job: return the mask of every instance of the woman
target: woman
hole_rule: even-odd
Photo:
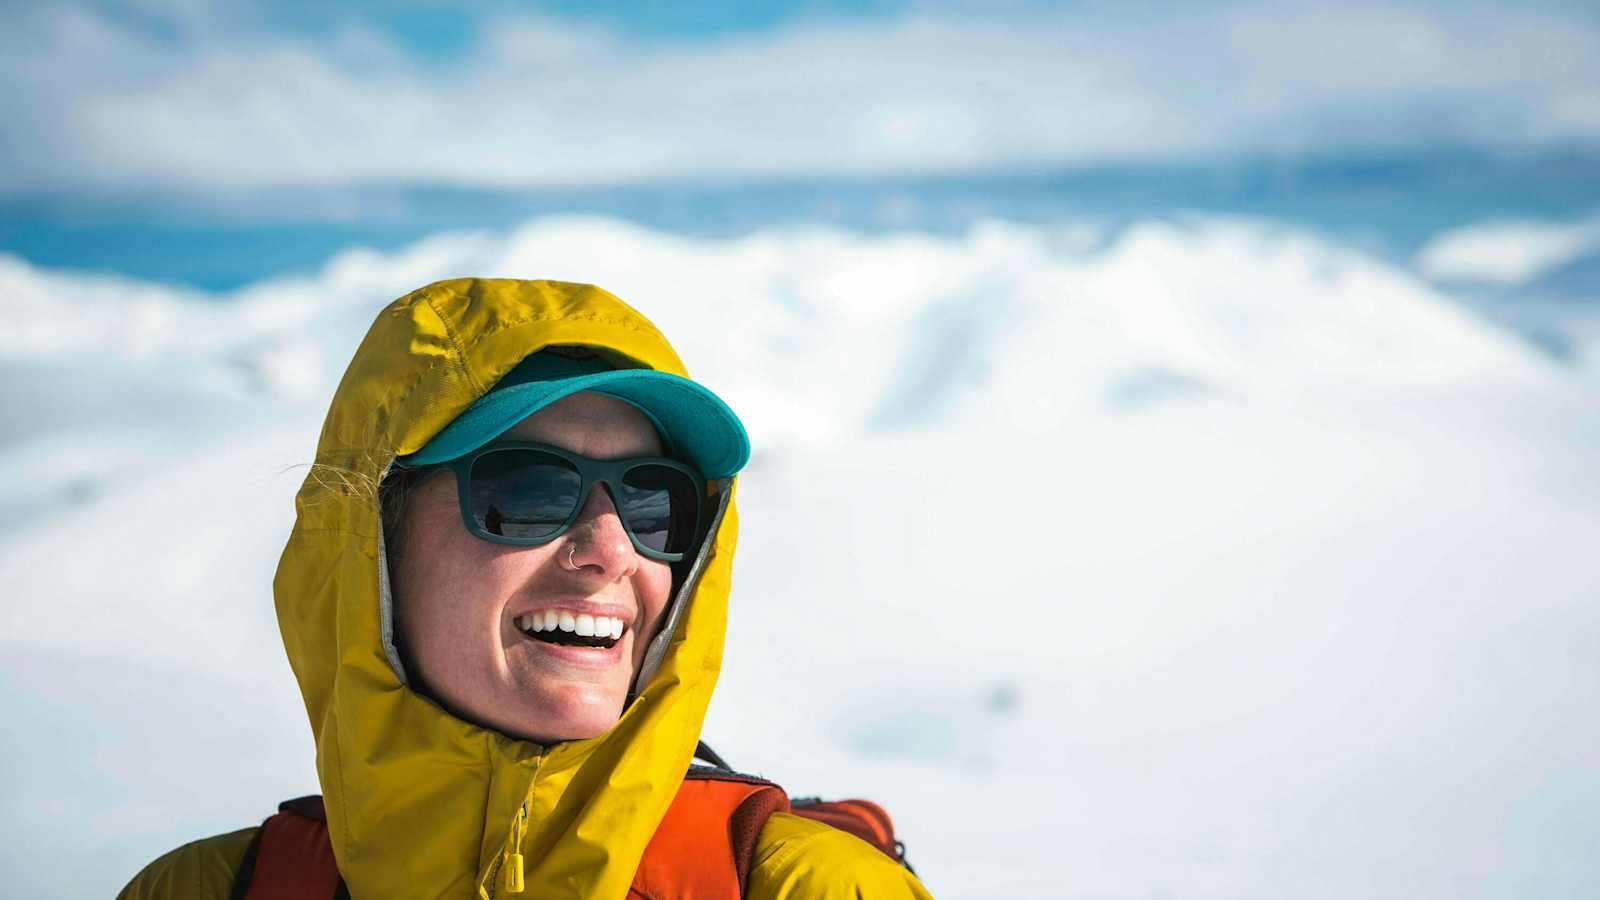
[[[693,895],[675,875],[706,861],[691,848],[727,846],[727,834],[683,834],[680,794],[719,668],[736,528],[733,476],[749,455],[743,429],[721,400],[687,379],[682,364],[653,324],[597,287],[553,282],[462,279],[427,286],[386,307],[366,336],[335,395],[274,585],[281,631],[315,732],[328,846],[350,897],[600,897]],[[731,889],[753,897],[927,897],[926,891],[898,862],[852,836],[780,810],[765,819]],[[154,862],[123,891],[124,898],[229,897],[245,859],[268,849],[257,828],[187,844]]]

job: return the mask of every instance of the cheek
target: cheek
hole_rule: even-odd
[[[458,525],[453,503],[419,502],[407,510],[401,555],[393,572],[392,590],[396,617],[403,638],[419,661],[458,644],[474,616],[474,598],[480,595],[465,588],[473,587],[470,576],[480,567],[479,548],[467,545],[476,542]]]
[[[671,568],[668,564],[651,560],[642,560],[634,578],[636,594],[642,616],[648,627],[648,633],[654,635],[671,594],[673,580]]]

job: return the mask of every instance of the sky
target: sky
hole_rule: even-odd
[[[1393,3],[1287,4],[1257,2],[1012,4],[709,4],[685,14],[674,6],[601,4],[440,4],[287,4],[148,0],[110,3],[10,3],[0,12],[1,104],[11,112],[0,148],[0,195],[35,192],[240,191],[303,185],[407,182],[498,187],[1014,171],[1120,161],[1302,156],[1461,145],[1509,153],[1594,144],[1600,133],[1600,14],[1582,4]]]

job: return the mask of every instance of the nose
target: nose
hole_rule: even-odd
[[[604,485],[596,484],[592,488],[576,521],[565,537],[567,545],[559,550],[563,562],[570,562],[578,571],[605,576],[605,580],[614,581],[631,576],[638,568],[640,558],[623,526],[614,504]]]

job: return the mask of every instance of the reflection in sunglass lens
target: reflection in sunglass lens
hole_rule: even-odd
[[[567,520],[578,505],[581,478],[567,461],[545,453],[523,449],[507,449],[484,454],[473,461],[469,482],[470,509],[474,522],[488,534],[520,539],[534,539],[553,535]]]
[[[620,502],[627,525],[641,544],[659,552],[681,553],[686,551],[693,539],[698,518],[699,498],[692,479],[684,473],[668,466],[645,464],[630,468],[622,478]]]

